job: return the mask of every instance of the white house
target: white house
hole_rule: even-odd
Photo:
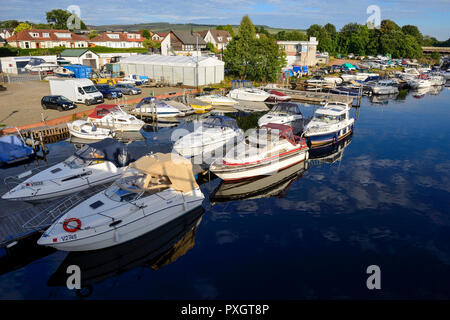
[[[200,55],[201,51],[206,49],[206,43],[201,36],[201,35],[195,32],[175,30],[171,30],[167,35],[161,42],[161,55],[182,55],[191,56]]]
[[[143,41],[145,40],[140,33],[122,32],[105,32],[88,41],[97,46],[103,46],[113,48],[143,48]]]
[[[226,49],[227,44],[231,41],[232,38],[230,33],[228,31],[224,30],[209,29],[204,31],[199,32],[199,33],[202,37],[206,43],[212,43],[216,49],[217,50],[222,50]]]
[[[19,47],[23,49],[50,48],[61,46],[68,48],[84,48],[88,47],[88,38],[74,33],[67,30],[39,29],[32,29],[28,30],[23,30],[6,39],[9,45],[15,47]]]

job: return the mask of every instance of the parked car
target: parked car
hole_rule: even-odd
[[[131,84],[125,83],[119,83],[115,85],[114,88],[119,90],[123,93],[121,94],[130,95],[136,95],[142,93],[142,90],[136,87]]]
[[[65,97],[60,95],[53,95],[49,96],[44,96],[41,100],[41,104],[43,109],[55,109],[59,111],[63,111],[72,109],[76,108],[76,105],[71,101]]]
[[[121,98],[123,95],[122,91],[111,86],[107,84],[97,84],[95,86],[100,93],[102,93],[103,97],[109,99]]]

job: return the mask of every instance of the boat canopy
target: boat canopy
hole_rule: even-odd
[[[79,158],[80,158],[86,161],[109,161],[114,163],[118,167],[122,167],[126,165],[133,160],[132,154],[127,150],[126,145],[114,139],[110,138],[106,138],[98,142],[86,145],[74,154]]]
[[[148,191],[156,188],[160,188],[165,185],[178,191],[183,192],[188,192],[194,189],[198,188],[193,172],[192,163],[188,160],[176,154],[172,153],[162,154],[164,153],[155,153],[157,154],[147,155],[130,164],[129,167],[145,173],[145,179],[140,186],[140,190],[133,189],[129,190],[133,192],[145,190]]]
[[[207,117],[203,123],[204,126],[211,127],[228,127],[235,130],[239,129],[235,119],[229,117],[217,115]]]
[[[285,113],[291,115],[295,115],[302,114],[297,104],[296,103],[284,102],[283,103],[279,103],[272,108],[270,112],[271,113]]]
[[[20,138],[14,135],[9,135],[7,136],[0,137],[0,161],[7,163],[14,160],[29,156],[33,153],[33,149],[25,144]]]
[[[95,118],[99,119],[102,118],[106,115],[112,112],[119,111],[120,111],[119,107],[117,105],[111,104],[102,104],[97,106],[96,106],[94,110],[91,114],[90,114],[87,116],[91,118]]]
[[[245,88],[253,88],[253,85],[251,81],[249,80],[232,80],[232,88],[230,89]]]
[[[266,128],[267,130],[272,132],[273,133],[278,132],[279,136],[287,140],[292,144],[295,145],[297,144],[296,140],[299,138],[293,134],[293,128],[287,125],[270,123],[268,124],[264,125],[260,128],[262,129]]]

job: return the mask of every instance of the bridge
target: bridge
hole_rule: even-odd
[[[450,47],[422,47],[423,53],[432,53],[437,52],[441,54],[450,54]]]

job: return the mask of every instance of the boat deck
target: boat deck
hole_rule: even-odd
[[[307,103],[316,104],[320,104],[324,102],[342,102],[350,105],[354,105],[354,98],[359,98],[356,96],[342,95],[323,92],[316,92],[295,90],[282,88],[276,89],[276,90],[288,95],[291,96],[292,100]]]

